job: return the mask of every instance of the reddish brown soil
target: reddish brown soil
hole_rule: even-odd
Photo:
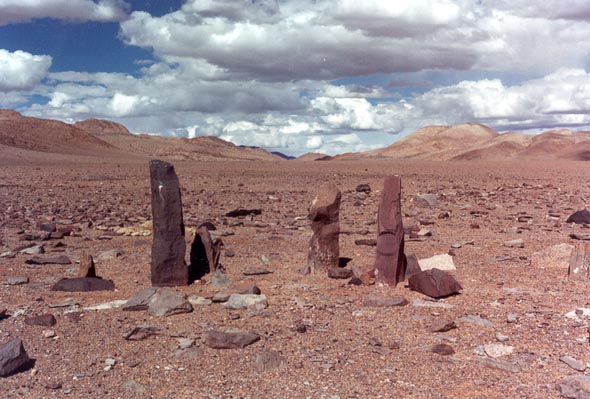
[[[53,221],[82,229],[73,236],[59,240],[66,246],[54,247],[58,239],[45,242],[47,252],[63,252],[76,261],[84,250],[96,256],[106,250],[121,249],[123,257],[97,263],[98,274],[115,282],[116,292],[86,293],[58,293],[48,289],[59,278],[77,274],[77,265],[26,267],[26,255],[0,259],[0,282],[9,276],[28,276],[30,283],[19,286],[0,285],[0,304],[13,316],[0,321],[0,344],[19,336],[36,364],[33,369],[0,380],[3,398],[99,397],[104,398],[380,398],[546,398],[559,396],[556,386],[565,376],[576,373],[557,359],[566,354],[584,362],[589,360],[587,323],[564,318],[565,313],[588,304],[588,284],[566,280],[567,270],[534,268],[530,264],[531,253],[558,243],[573,242],[567,234],[585,229],[564,224],[568,215],[588,204],[590,170],[585,163],[438,163],[381,161],[353,162],[175,162],[182,189],[187,228],[211,220],[221,232],[235,233],[221,239],[236,256],[220,258],[233,282],[255,282],[268,298],[269,306],[264,312],[230,311],[218,304],[195,306],[193,313],[157,319],[144,312],[125,312],[121,310],[86,311],[82,307],[128,297],[149,285],[151,237],[115,236],[108,241],[97,238],[113,226],[135,227],[150,218],[148,162],[112,161],[49,155],[33,158],[29,152],[10,157],[0,155],[0,254],[24,244],[22,231],[36,231],[37,222]],[[452,243],[474,242],[455,250],[456,276],[464,288],[462,294],[439,302],[454,306],[449,309],[409,305],[398,308],[366,308],[362,302],[367,295],[402,296],[411,302],[424,297],[399,285],[396,289],[374,286],[344,286],[344,282],[319,275],[303,276],[297,271],[305,266],[310,229],[305,217],[318,185],[331,180],[343,189],[341,216],[341,256],[352,258],[350,265],[373,265],[373,247],[354,245],[354,239],[375,237],[375,219],[383,178],[390,174],[402,175],[403,207],[407,227],[430,219],[433,236],[424,242],[406,242],[406,252],[422,258],[448,252]],[[262,340],[242,350],[213,350],[200,343],[205,331],[235,326],[262,334]],[[515,353],[499,359],[519,366],[519,373],[485,367],[474,347],[495,342],[496,332],[508,336]],[[434,320],[456,320],[466,315],[479,315],[495,323],[493,328],[457,321],[458,328],[441,335],[427,329]],[[287,361],[287,369],[260,374],[254,366],[257,354],[270,350],[279,351]],[[202,353],[191,360],[174,358],[178,337],[194,338]],[[139,324],[161,327],[160,335],[141,341],[126,341],[122,334]],[[240,224],[222,215],[237,207],[262,209],[262,214]],[[440,209],[424,209],[414,206],[414,195],[429,192],[441,195]],[[207,278],[181,290],[185,294],[209,297],[218,291]],[[58,324],[50,328],[24,325],[24,316],[52,313]],[[261,266],[260,256],[268,256],[273,274],[247,277],[241,273],[246,267]],[[428,345],[449,343],[457,353],[448,357],[430,352]],[[357,200],[354,188],[364,182],[374,189],[367,199]],[[79,303],[80,309],[48,307],[71,297]],[[128,392],[123,385],[132,380],[144,387],[144,393]],[[507,248],[502,243],[519,237],[525,241],[525,248]],[[118,360],[112,371],[103,371],[107,357]],[[516,221],[523,212],[532,216],[531,224]],[[560,214],[560,224],[547,218],[550,211]],[[304,334],[293,330],[298,322],[308,326]],[[508,261],[492,262],[493,256],[514,256]],[[517,323],[506,323],[510,312],[519,315]],[[472,209],[486,210],[487,216],[470,215]],[[55,330],[56,338],[44,338],[46,329]],[[451,213],[448,219],[436,218],[443,210]],[[505,232],[514,227],[522,227],[521,234]],[[79,321],[65,312],[79,310]],[[61,389],[46,388],[57,381]]]

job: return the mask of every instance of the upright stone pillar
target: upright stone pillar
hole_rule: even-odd
[[[326,183],[320,187],[317,195],[311,205],[309,216],[313,233],[309,246],[307,270],[311,272],[319,269],[327,271],[327,270],[338,267],[339,257],[339,235],[340,231],[339,218],[339,213],[341,198],[341,192],[333,183]]]
[[[390,176],[385,179],[384,186],[378,212],[378,231],[375,266],[375,276],[377,282],[388,285],[395,286],[405,278],[406,264],[404,253],[404,233],[401,212],[401,180],[399,176]]]
[[[152,206],[153,236],[151,270],[151,276],[152,286],[171,286],[188,285],[188,268],[185,262],[185,255],[186,247],[181,198],[179,186],[179,181],[172,164],[158,160],[151,160],[150,167]]]

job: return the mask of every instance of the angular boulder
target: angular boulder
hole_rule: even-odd
[[[429,270],[423,271],[415,274],[410,277],[408,281],[410,290],[416,291],[433,298],[442,298],[459,293],[462,288],[455,278],[450,274],[444,271],[435,268]]]
[[[308,261],[307,267],[308,271],[322,270],[325,271],[338,266],[339,258],[339,237],[340,231],[339,214],[341,199],[341,192],[333,183],[326,183],[319,188],[317,195],[313,201],[310,208],[309,217],[313,234],[309,244]]]
[[[63,278],[54,284],[51,289],[53,291],[80,292],[105,291],[114,291],[115,286],[113,281],[96,277],[79,277],[77,278]]]
[[[398,176],[390,176],[385,179],[380,205],[379,203],[377,226],[378,230],[375,265],[375,277],[377,282],[395,287],[399,282],[404,280],[406,269],[406,262],[404,254],[404,233],[401,210],[401,178]]]
[[[26,367],[31,361],[23,345],[22,341],[18,338],[16,338],[3,345],[0,346],[0,377],[6,377]]]
[[[588,210],[584,209],[576,212],[569,216],[567,220],[566,219],[566,223],[583,224],[590,224],[590,213]]]
[[[148,313],[157,317],[165,317],[177,314],[192,312],[193,309],[190,303],[183,294],[170,288],[160,288],[150,299],[148,309]]]
[[[183,214],[179,181],[172,164],[158,160],[151,160],[150,165],[153,235],[151,258],[151,281],[153,286],[176,286],[189,285],[189,271],[185,261],[186,244],[185,239],[185,228],[183,220]]]
[[[260,339],[259,335],[254,333],[238,330],[233,330],[225,332],[213,330],[211,331],[207,331],[204,335],[203,341],[206,346],[215,349],[232,349],[243,348],[256,342]]]

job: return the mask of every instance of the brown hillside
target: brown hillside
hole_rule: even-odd
[[[59,121],[26,117],[14,111],[6,110],[0,110],[0,143],[8,147],[14,147],[34,151],[64,154],[76,154],[87,155],[112,150],[112,145],[74,126]]]
[[[257,148],[243,148],[215,137],[200,137],[192,139],[131,134],[123,125],[107,120],[91,119],[71,124],[53,120],[26,117],[12,110],[0,110],[0,142],[2,153],[8,153],[15,148],[36,152],[75,155],[95,156],[124,159],[143,159],[157,157],[172,160],[247,160],[278,161],[284,159],[263,149]],[[26,153],[27,157],[37,158],[36,154]]]
[[[87,120],[77,122],[72,125],[86,131],[90,133],[95,136],[110,135],[127,135],[131,134],[126,127],[118,123],[111,121],[92,118]]]

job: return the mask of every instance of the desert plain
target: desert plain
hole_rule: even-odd
[[[288,161],[262,154],[262,150],[233,148],[223,155],[192,157],[181,144],[159,154],[138,142],[135,153],[116,148],[117,137],[101,150],[86,137],[84,151],[68,151],[68,139],[42,148],[38,142],[2,144],[0,152],[0,270],[0,345],[19,337],[33,362],[26,369],[0,379],[2,398],[393,398],[519,398],[588,397],[584,387],[563,383],[571,376],[583,377],[589,360],[590,282],[568,277],[568,257],[538,254],[559,244],[577,245],[580,241],[569,236],[588,232],[588,225],[565,223],[571,214],[586,207],[590,198],[590,169],[587,162],[560,158],[524,158],[497,160],[445,160],[372,158]],[[376,248],[356,243],[376,238],[376,215],[385,176],[401,175],[403,224],[406,229],[405,253],[421,259],[451,253],[456,270],[451,272],[463,287],[460,294],[437,300],[408,289],[403,282],[394,288],[375,284],[353,284],[318,273],[303,275],[311,233],[308,210],[320,184],[332,182],[343,192],[340,213],[340,257],[349,259],[346,267],[372,268]],[[187,286],[174,287],[190,301],[193,312],[160,317],[141,311],[122,311],[121,303],[150,285],[151,217],[149,160],[157,158],[173,162],[180,181],[188,249],[198,226],[208,221],[217,228],[210,233],[223,241],[220,260],[229,281],[219,282],[210,274]],[[50,289],[61,278],[78,276],[78,262],[84,252],[93,255],[98,275],[115,283],[115,291],[63,292]],[[267,305],[234,310],[210,299],[237,284],[255,284],[266,297]],[[212,330],[226,331],[233,329],[255,333],[260,339],[244,348],[216,349],[206,345],[205,335]],[[43,256],[66,255],[72,263],[36,265],[27,263],[33,256],[22,250],[43,247]],[[27,317],[52,314],[57,322],[51,326],[29,325]],[[405,298],[404,306],[376,306],[366,298]],[[48,238],[38,234],[42,224],[51,224],[68,233]],[[261,209],[261,214],[230,218],[225,214],[237,209]],[[419,194],[434,194],[439,202],[426,207],[417,200]],[[152,332],[129,340],[129,332],[142,325]],[[355,190],[360,184],[369,184],[371,192]],[[226,148],[213,140],[204,146]],[[251,269],[268,272],[251,275]]]

